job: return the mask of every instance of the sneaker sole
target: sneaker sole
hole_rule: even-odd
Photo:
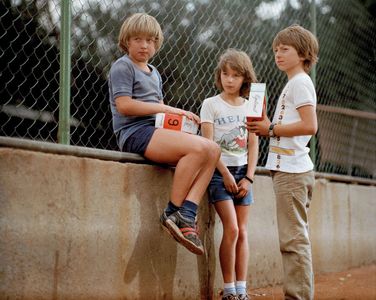
[[[161,226],[164,231],[172,238],[176,241],[180,243],[180,241],[178,240],[173,236],[168,228],[165,223],[161,223]]]
[[[181,244],[191,252],[197,255],[202,255],[205,253],[204,252],[203,248],[198,247],[192,242],[186,239],[174,222],[168,219],[167,219],[163,227],[167,227],[166,228],[171,236],[172,235],[175,240]]]

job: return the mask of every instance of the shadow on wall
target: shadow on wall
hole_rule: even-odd
[[[161,189],[161,185],[170,186],[172,177],[159,175],[174,171],[170,169],[158,168],[151,168],[151,173],[145,176],[145,169],[135,166],[134,169],[130,166],[133,170],[129,170],[130,177],[128,184],[133,187],[137,187],[132,193],[131,199],[136,199],[139,208],[134,212],[140,215],[131,218],[137,220],[138,226],[129,226],[137,235],[133,249],[126,263],[123,278],[125,285],[134,287],[134,280],[138,280],[138,299],[151,299],[156,297],[160,299],[168,299],[172,295],[179,296],[180,299],[192,299],[192,295],[197,293],[197,298],[206,299],[211,299],[213,295],[213,285],[216,266],[215,262],[214,227],[215,212],[209,207],[205,196],[199,208],[199,215],[198,225],[201,237],[207,252],[201,256],[196,256],[180,245],[161,228],[159,218],[169,199],[169,189]],[[192,268],[196,262],[197,272],[192,273]],[[123,251],[127,250],[127,245],[123,245]],[[140,179],[145,179],[145,182],[139,182]],[[186,274],[183,276],[176,276],[179,274]],[[207,216],[206,220],[202,216]]]
[[[161,189],[156,187],[150,186],[145,190],[146,183],[134,181],[143,177],[136,174],[143,171],[139,168],[136,168],[129,173],[133,175],[129,179],[129,185],[137,188],[134,192],[132,199],[137,199],[140,209],[136,212],[140,214],[136,217],[139,228],[135,233],[137,234],[133,250],[125,267],[123,279],[125,284],[130,285],[137,277],[138,283],[139,299],[149,299],[156,295],[163,295],[162,299],[173,294],[174,280],[176,271],[177,259],[177,245],[163,230],[159,224],[159,217],[164,207],[167,203],[168,195],[160,195]],[[149,181],[154,185],[161,184],[160,180],[156,179]],[[128,230],[134,231],[134,227],[129,225]],[[158,172],[153,172],[153,176],[158,175]],[[125,244],[124,250],[128,249]],[[149,221],[154,219],[154,223]],[[161,170],[163,173],[167,170]]]

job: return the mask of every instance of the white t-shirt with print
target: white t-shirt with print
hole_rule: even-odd
[[[269,150],[266,168],[272,170],[290,173],[301,173],[309,171],[313,169],[313,164],[309,156],[309,149],[307,146],[312,135],[305,136],[283,137],[278,137],[270,138]],[[302,106],[309,105],[316,106],[317,101],[315,89],[311,78],[305,73],[299,73],[289,80],[282,92],[279,98],[272,122],[275,124],[288,124],[297,122],[301,120],[300,116],[297,109]]]
[[[226,166],[241,166],[247,164],[248,158],[248,132],[245,127],[246,115],[248,104],[248,100],[244,99],[244,103],[239,106],[234,106],[224,101],[220,95],[216,95],[216,96],[205,99],[202,106],[200,114],[201,122],[206,122],[214,124],[214,130],[213,139],[221,147],[221,158]]]

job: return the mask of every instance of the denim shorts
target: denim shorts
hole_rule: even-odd
[[[144,155],[144,154],[149,143],[156,129],[154,126],[145,126],[140,128],[134,133],[128,137],[123,146],[122,152],[126,152],[137,153],[137,154]]]
[[[223,182],[223,178],[221,173],[216,169],[211,180],[208,187],[209,193],[209,202],[213,204],[219,201],[226,200],[233,200],[234,205],[249,205],[254,202],[252,188],[252,184],[246,196],[242,198],[234,198],[236,196],[226,190]],[[246,174],[247,170],[247,165],[242,166],[229,166],[228,168],[230,172],[234,177],[237,184]]]

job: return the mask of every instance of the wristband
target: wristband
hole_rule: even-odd
[[[250,182],[252,184],[253,184],[253,180],[246,175],[243,177]]]
[[[275,137],[274,130],[274,128],[275,124],[271,123],[269,127],[268,132],[269,137]]]

